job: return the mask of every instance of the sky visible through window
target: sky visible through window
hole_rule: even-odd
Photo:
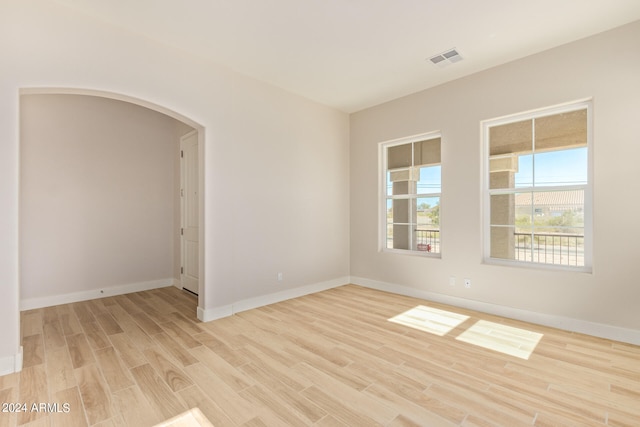
[[[441,193],[441,166],[436,166],[424,167],[420,168],[420,179],[417,184],[417,194],[434,193]]]
[[[587,183],[587,147],[545,152],[518,156],[518,171],[515,175],[515,188],[534,187],[534,168],[535,170],[535,186],[583,185]],[[420,176],[417,186],[417,194],[441,193],[441,165],[426,167],[420,168]],[[388,195],[391,195],[391,183],[388,179]]]
[[[516,188],[539,186],[582,185],[587,184],[587,147],[581,147],[572,149],[563,150],[524,155],[520,155],[518,161],[518,171],[515,175],[515,184]],[[535,186],[534,183],[534,171],[535,173]]]
[[[417,183],[417,194],[422,194],[441,193],[441,165],[436,166],[422,167],[421,166],[419,180]],[[392,195],[392,184],[390,176],[390,172],[387,172],[387,195]]]

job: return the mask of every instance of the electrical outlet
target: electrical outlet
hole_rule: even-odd
[[[452,275],[449,279],[449,285],[451,286],[455,286],[456,282],[456,278],[453,276]]]
[[[283,274],[282,272],[278,272],[277,275],[277,279],[278,281],[282,281],[283,279]]]
[[[465,288],[471,288],[471,279],[465,278],[464,280],[464,284]]]

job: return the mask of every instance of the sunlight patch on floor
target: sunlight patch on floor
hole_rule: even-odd
[[[153,427],[214,427],[212,423],[206,418],[199,408],[193,408],[159,424]]]
[[[488,321],[480,320],[457,337],[457,340],[527,360],[533,352],[543,335],[543,334]]]
[[[440,336],[444,336],[453,329],[468,319],[469,316],[425,306],[419,305],[407,311],[389,319],[388,321],[406,326]]]

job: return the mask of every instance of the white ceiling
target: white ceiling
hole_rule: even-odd
[[[227,66],[234,70],[346,112],[352,112],[431,87],[476,72],[640,19],[640,0],[258,0],[55,0],[76,10]],[[456,47],[465,60],[442,68],[432,65],[426,58]]]

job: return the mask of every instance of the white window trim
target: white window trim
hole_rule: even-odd
[[[441,138],[442,145],[442,135],[440,131],[433,131],[406,137],[380,142],[378,145],[378,196],[378,252],[392,253],[433,258],[442,258],[443,244],[442,221],[440,224],[440,252],[436,253],[406,249],[396,249],[387,247],[387,216],[386,201],[388,200],[386,182],[387,148],[395,146],[437,138]],[[443,205],[442,190],[442,186],[440,193],[430,193],[426,196],[437,194],[440,198],[440,219],[442,220]],[[413,197],[407,194],[406,198]],[[422,195],[416,193],[416,197]],[[398,198],[404,198],[401,196],[395,196]],[[442,166],[442,158],[440,164]]]
[[[482,159],[482,196],[483,204],[482,219],[483,263],[488,264],[548,270],[561,270],[576,272],[592,273],[593,269],[593,121],[593,98],[587,98],[579,100],[547,107],[481,121]],[[585,266],[575,266],[557,265],[497,258],[491,258],[490,237],[490,195],[499,193],[499,190],[489,191],[489,129],[492,127],[515,122],[575,111],[585,109],[587,113],[587,185],[583,187],[585,192],[584,201],[584,248]],[[555,190],[567,190],[576,189],[569,186],[544,188],[548,191]],[[534,187],[520,189],[524,192],[532,191]]]

